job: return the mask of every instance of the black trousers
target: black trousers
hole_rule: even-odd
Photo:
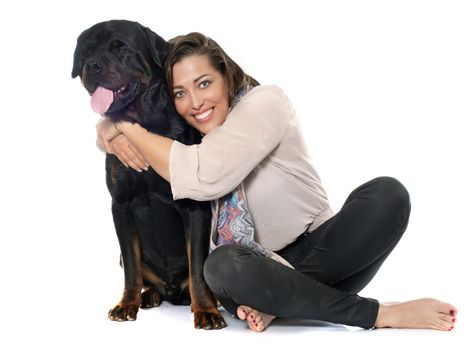
[[[398,180],[388,177],[380,177],[364,184],[352,192],[339,212],[312,232],[303,234],[294,242],[277,253],[293,265],[295,269],[291,269],[274,260],[265,257],[246,247],[238,245],[226,245],[218,248],[209,255],[204,266],[204,275],[209,286],[216,297],[226,309],[235,316],[238,305],[247,305],[261,312],[284,318],[311,319],[366,328],[373,328],[379,308],[379,301],[357,295],[372,279],[386,258],[397,244],[406,228],[410,212],[410,202],[408,192]]]

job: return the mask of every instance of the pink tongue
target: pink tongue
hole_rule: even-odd
[[[91,106],[93,111],[97,113],[102,114],[106,112],[109,108],[113,101],[113,92],[110,90],[106,89],[102,87],[98,87],[91,97]]]

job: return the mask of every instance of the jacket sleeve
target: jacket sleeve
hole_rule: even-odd
[[[207,134],[199,145],[188,146],[174,141],[170,153],[169,165],[171,189],[174,199],[189,198],[203,201],[217,199],[230,192],[243,181],[246,176],[278,145],[293,119],[293,111],[288,99],[280,88],[273,86],[258,86],[247,93],[228,115],[224,123]]]

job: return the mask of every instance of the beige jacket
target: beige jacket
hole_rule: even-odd
[[[223,125],[216,128],[204,137],[200,145],[187,146],[175,141],[171,148],[169,164],[171,187],[174,199],[189,198],[197,200],[213,200],[221,197],[230,192],[243,181],[249,210],[253,220],[255,229],[254,239],[264,247],[273,251],[279,250],[291,243],[304,232],[313,230],[333,215],[319,177],[310,161],[297,118],[289,100],[282,90],[276,86],[258,86],[249,91],[231,111]]]

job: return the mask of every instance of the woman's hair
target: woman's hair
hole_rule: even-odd
[[[249,85],[252,87],[260,85],[255,79],[245,73],[239,65],[232,60],[214,40],[198,32],[193,32],[186,35],[177,36],[169,41],[170,47],[170,51],[165,61],[164,72],[171,95],[173,95],[172,89],[173,83],[173,77],[172,70],[174,65],[189,56],[194,55],[206,56],[209,60],[214,68],[224,76],[228,84],[230,105],[238,93]]]

